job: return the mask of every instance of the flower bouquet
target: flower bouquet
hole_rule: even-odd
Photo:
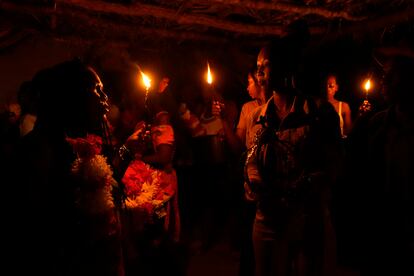
[[[133,160],[130,164],[126,171],[122,180],[125,187],[125,193],[127,198],[125,203],[127,208],[141,214],[139,215],[146,218],[146,222],[151,223],[153,219],[159,219],[164,217],[167,215],[166,204],[176,192],[177,181],[175,172],[169,173],[154,168],[140,160]]]
[[[86,138],[66,138],[66,141],[72,146],[73,150],[77,157],[71,167],[71,173],[74,178],[76,185],[76,207],[82,216],[89,221],[101,221],[101,223],[95,227],[97,237],[107,236],[116,232],[117,226],[115,211],[114,201],[112,193],[113,188],[117,186],[117,183],[112,176],[113,172],[106,159],[101,153],[102,149],[102,138],[96,135],[92,135],[88,134]]]

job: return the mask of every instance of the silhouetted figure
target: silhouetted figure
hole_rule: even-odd
[[[102,152],[108,142],[105,116],[108,107],[107,98],[101,81],[93,69],[85,65],[79,60],[75,59],[38,72],[31,81],[31,88],[39,95],[38,102],[37,119],[34,129],[22,137],[16,153],[12,173],[13,177],[11,183],[14,195],[18,195],[19,201],[15,206],[11,223],[14,228],[15,256],[19,263],[16,274],[63,275],[123,275],[119,231],[119,223],[112,193],[118,185],[112,177],[112,171]]]
[[[333,106],[338,114],[340,120],[340,124],[341,132],[342,137],[346,137],[352,127],[351,110],[349,106],[348,103],[341,101],[337,100],[335,97],[339,89],[339,86],[337,81],[337,77],[334,75],[328,75],[326,82],[326,95],[327,99]]]
[[[411,26],[411,33],[405,29],[404,37],[393,45],[377,49],[377,55],[384,58],[383,66],[384,74],[384,90],[386,98],[390,105],[387,109],[372,116],[366,121],[365,125],[350,135],[350,142],[348,170],[348,176],[353,186],[353,193],[349,193],[350,197],[347,201],[358,207],[351,208],[353,219],[348,219],[355,225],[346,234],[351,235],[346,238],[355,240],[354,251],[350,252],[349,257],[360,256],[355,262],[360,265],[362,275],[413,275],[414,245],[414,179],[412,173],[414,169],[413,155],[414,151],[414,113],[412,108],[414,87],[413,80],[414,53],[413,48],[413,31]]]
[[[185,103],[181,104],[178,111],[180,118],[185,125],[192,137],[191,141],[193,162],[192,167],[193,173],[191,186],[192,200],[191,219],[193,226],[193,241],[191,248],[195,254],[206,250],[216,242],[222,234],[228,219],[228,214],[231,209],[231,202],[233,198],[230,191],[231,187],[229,179],[229,172],[231,168],[231,153],[229,144],[224,133],[224,124],[230,127],[234,126],[237,114],[237,109],[232,101],[226,100],[210,86],[201,88],[201,98],[196,107],[190,110]],[[212,109],[214,101],[218,101],[225,104],[228,116],[222,117],[213,114]]]

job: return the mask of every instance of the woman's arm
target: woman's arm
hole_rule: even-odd
[[[223,130],[226,139],[229,145],[233,152],[238,153],[242,153],[245,140],[246,131],[245,124],[240,123],[240,119],[244,123],[245,119],[243,115],[243,109],[239,119],[238,127],[234,131],[234,123],[236,119],[237,115],[237,108],[233,105],[226,106],[224,103],[213,102],[212,111],[213,115],[218,116],[222,118]]]
[[[182,103],[179,108],[179,115],[180,119],[184,122],[185,127],[190,131],[192,137],[202,136],[206,134],[206,130],[202,125],[200,122],[199,118],[188,109],[186,104]]]
[[[347,135],[350,133],[352,126],[352,122],[351,111],[349,106],[347,103],[343,102],[342,106],[343,110],[343,114],[342,114],[344,121],[344,134]]]

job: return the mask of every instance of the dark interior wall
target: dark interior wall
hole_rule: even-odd
[[[0,51],[0,104],[16,100],[16,94],[22,82],[31,79],[38,70],[48,67],[76,56],[80,56],[95,68],[101,76],[107,93],[116,101],[120,101],[123,95],[142,93],[143,88],[139,81],[137,65],[152,76],[154,86],[150,89],[155,90],[156,83],[164,76],[169,76],[171,80],[171,87],[180,99],[198,97],[201,87],[206,84],[205,77],[208,60],[214,75],[214,85],[217,91],[226,97],[234,99],[239,104],[247,100],[246,84],[247,72],[255,63],[259,47],[243,47],[233,44],[211,45],[204,43],[190,42],[177,44],[173,42],[169,43],[162,42],[118,44],[107,42],[86,43],[62,41],[39,35],[34,35],[10,47]]]
[[[62,41],[39,35],[34,35],[10,47],[0,51],[0,104],[15,100],[16,94],[22,82],[31,79],[38,70],[72,58],[76,56],[80,56],[96,68],[101,77],[107,92],[114,102],[121,102],[125,95],[131,95],[143,99],[143,86],[139,83],[138,66],[151,75],[154,84],[153,89],[162,76],[169,76],[171,80],[171,89],[179,101],[186,101],[198,97],[205,82],[206,64],[209,62],[215,78],[214,85],[217,91],[225,97],[233,99],[239,105],[248,99],[246,88],[246,80],[247,72],[256,64],[256,57],[260,47],[256,46],[243,46],[236,43],[212,44],[197,42],[189,42],[159,41],[135,43],[118,43],[103,41],[91,43],[76,41]],[[367,41],[356,41],[350,37],[344,39],[326,43],[308,51],[304,60],[303,89],[306,94],[322,94],[324,90],[323,81],[327,74],[333,72],[338,74],[341,90],[340,99],[347,101],[356,109],[362,96],[361,85],[363,79],[372,69],[372,47]]]
[[[16,44],[5,49],[0,50],[0,103],[7,103],[16,99],[16,94],[20,86],[23,81],[30,80],[39,69],[45,68],[80,54],[82,50],[80,47],[41,36],[31,36],[21,41]]]

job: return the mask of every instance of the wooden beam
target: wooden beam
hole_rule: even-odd
[[[395,25],[407,23],[411,22],[411,24],[414,24],[414,7],[403,11],[375,18],[376,19],[367,20],[349,25],[339,29],[330,31],[326,33],[326,35],[317,40],[314,40],[310,46],[311,51],[315,51],[317,49],[321,46],[330,42],[337,41],[341,37],[345,37],[351,35],[354,37],[363,37],[370,34],[374,33],[378,36],[382,29],[387,27],[391,27]]]
[[[133,30],[135,34],[138,30],[142,31],[142,35],[150,35],[154,37],[158,35],[165,38],[173,38],[178,40],[183,39],[189,39],[221,42],[228,41],[224,38],[220,38],[200,32],[201,33],[184,31],[163,30],[154,26],[153,28],[149,27],[135,26],[130,25],[129,27],[120,25],[120,26],[124,32],[130,32]],[[58,7],[49,7],[41,6],[23,5],[4,1],[0,3],[0,11],[4,11],[18,14],[22,14],[34,16],[55,16],[59,15],[63,17],[61,21],[65,21],[63,18],[66,14],[70,14],[74,15],[73,9],[69,9],[64,5],[59,4]],[[110,20],[100,20],[100,22],[106,29],[110,25],[115,25],[118,23],[111,23]],[[91,14],[94,14],[90,12],[89,13],[86,7],[82,6],[85,12],[79,13],[75,16],[88,15],[92,18]],[[91,19],[95,26],[99,28],[96,24],[96,20]],[[143,15],[149,15],[144,12]]]
[[[277,11],[296,14],[303,16],[310,15],[317,15],[328,19],[339,18],[345,19],[349,21],[360,21],[366,18],[364,17],[357,17],[349,15],[347,11],[332,11],[321,7],[309,6],[301,6],[292,4],[277,2],[273,2],[251,1],[247,0],[243,1],[237,0],[202,0],[200,1],[194,0],[191,2],[198,3],[219,3],[225,5],[236,5],[238,6],[256,10],[268,10]]]
[[[14,33],[13,33],[11,29],[9,36],[0,37],[2,38],[0,41],[0,49],[4,49],[8,47],[10,47],[16,44],[20,41],[24,39],[30,35],[33,34],[33,31],[27,30],[20,30]]]
[[[237,35],[242,35],[251,36],[251,35],[264,37],[275,36],[279,37],[285,35],[285,30],[280,26],[272,26],[236,23],[217,19],[213,17],[187,14],[183,14],[170,9],[161,8],[149,5],[141,4],[126,5],[93,0],[56,0],[57,7],[48,7],[30,6],[12,3],[8,1],[4,1],[0,2],[0,10],[39,15],[39,14],[48,15],[55,17],[58,15],[70,12],[74,10],[83,11],[86,13],[101,13],[112,14],[135,17],[146,17],[151,16],[160,19],[165,19],[176,22],[181,25],[189,25],[187,26],[197,25],[214,28],[225,31],[231,32]],[[311,27],[310,30],[311,34],[320,34],[325,32],[325,28]]]
[[[172,39],[178,43],[191,40],[198,41],[203,41],[211,43],[228,43],[235,39],[231,36],[227,36],[211,35],[206,32],[198,32],[185,30],[184,26],[179,26],[175,28],[167,29],[159,26],[149,27],[142,26],[138,24],[137,25],[115,22],[111,20],[100,18],[93,13],[81,12],[76,12],[72,9],[65,9],[65,7],[59,6],[56,8],[44,8],[29,6],[23,6],[5,2],[0,2],[0,10],[8,11],[13,13],[36,16],[42,15],[43,16],[58,15],[60,23],[56,25],[55,34],[52,33],[53,36],[69,36],[78,37],[81,39],[88,39],[87,32],[92,33],[92,40],[100,39],[106,36],[106,39],[128,40],[135,40],[138,38],[145,40],[151,38],[154,40],[160,39]],[[252,36],[251,42],[247,44],[255,44],[253,41],[262,42],[259,38]],[[65,26],[64,34],[59,26],[59,25]],[[242,37],[242,41],[247,41],[248,37]],[[34,26],[27,26],[28,30]],[[90,30],[99,30],[94,32]]]
[[[56,4],[53,6],[32,5],[16,4],[4,1],[0,1],[0,10],[9,12],[14,13],[24,14],[28,14],[30,15],[37,20],[39,15],[44,16],[42,17],[48,18],[50,27],[53,30],[56,26],[56,18],[57,14],[56,9]]]
[[[353,24],[346,28],[345,28],[344,32],[368,31],[376,30],[382,28],[392,26],[398,24],[409,22],[414,22],[414,6],[412,8],[386,15],[377,17],[377,18],[362,21],[357,24]]]
[[[279,26],[270,26],[246,24],[237,23],[221,20],[213,17],[178,13],[175,10],[157,7],[155,6],[137,3],[128,5],[92,0],[56,0],[59,6],[73,7],[76,8],[99,13],[114,14],[126,16],[142,17],[146,17],[150,16],[161,19],[165,19],[184,25],[197,25],[214,28],[221,30],[243,34],[268,36],[270,35],[279,36],[283,34],[283,29]]]
[[[339,36],[344,35],[372,32],[377,31],[383,28],[390,27],[392,26],[409,22],[414,23],[414,8],[410,8],[399,12],[394,12],[394,13],[363,21],[346,26],[336,32],[329,35],[328,39],[335,39]]]
[[[145,26],[116,22],[99,17],[84,13],[62,13],[60,19],[62,22],[72,22],[68,27],[62,25],[63,29],[57,30],[57,34],[68,36],[77,36],[85,38],[91,35],[93,39],[100,39],[104,38],[108,40],[112,39],[122,41],[147,41],[151,40],[155,41],[164,39],[168,39],[178,44],[184,41],[199,41],[220,44],[232,42],[232,37],[228,37],[213,35],[185,30],[169,29],[157,26],[158,27],[145,27]]]
[[[52,14],[55,10],[55,8],[53,7],[48,6],[32,5],[16,4],[10,1],[0,1],[0,10],[2,10],[10,12],[14,12],[32,14]]]

